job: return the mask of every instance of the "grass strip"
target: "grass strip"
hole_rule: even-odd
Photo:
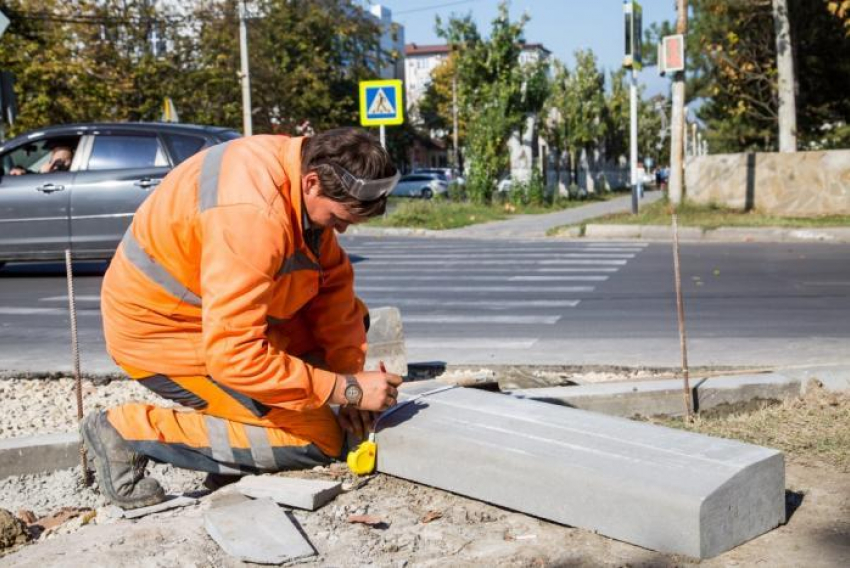
[[[850,472],[850,394],[830,392],[816,385],[803,397],[789,400],[750,412],[719,417],[715,416],[697,417],[693,423],[688,424],[681,418],[655,419],[651,421],[666,426],[725,438],[729,438],[778,449],[786,453],[787,459],[807,465],[817,465],[824,463],[837,467],[841,472]]]
[[[487,205],[438,199],[425,200],[406,198],[391,199],[387,215],[369,220],[366,226],[381,227],[416,228],[439,230],[452,229],[482,223],[507,219],[516,215],[533,215],[551,213],[617,197],[619,194],[611,192],[583,199],[560,199],[549,205],[516,204],[510,202]]]
[[[698,205],[685,202],[677,208],[679,226],[698,227],[708,230],[723,227],[760,227],[805,228],[846,227],[850,226],[850,216],[840,215],[813,217],[786,217],[763,214],[756,211],[745,212],[713,205]],[[592,224],[657,225],[669,226],[670,222],[669,204],[666,198],[647,205],[642,205],[638,216],[627,212],[611,214],[587,220],[581,226]],[[550,235],[558,235],[570,226],[561,226],[548,231]]]

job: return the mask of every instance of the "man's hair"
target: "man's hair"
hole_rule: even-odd
[[[371,217],[383,214],[386,206],[387,197],[369,201],[362,201],[350,195],[342,184],[332,167],[320,167],[324,164],[335,164],[342,167],[356,177],[368,180],[387,178],[396,174],[396,169],[387,152],[375,138],[362,129],[349,127],[328,130],[303,140],[301,152],[303,173],[316,172],[320,181],[323,196],[346,205],[353,214],[364,217]]]

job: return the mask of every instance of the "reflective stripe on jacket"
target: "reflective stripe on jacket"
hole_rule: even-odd
[[[339,374],[362,370],[367,345],[361,310],[355,302],[352,267],[331,229],[322,232],[316,255],[306,241],[300,182],[301,137],[255,136],[221,144],[196,155],[174,169],[140,207],[103,281],[102,306],[107,350],[120,363],[169,376],[208,374],[217,381],[267,405],[291,409],[314,408],[326,402],[334,386],[334,374],[314,367],[286,353],[287,338],[273,332],[276,323],[286,323],[296,316],[307,321],[315,343],[323,348],[328,367]]]

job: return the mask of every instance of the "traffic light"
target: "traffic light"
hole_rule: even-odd
[[[642,8],[638,2],[634,0],[624,0],[623,10],[624,12],[625,34],[625,54],[623,62],[624,67],[638,70],[642,69]]]

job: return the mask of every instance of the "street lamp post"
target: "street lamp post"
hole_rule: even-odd
[[[239,4],[239,28],[241,69],[239,75],[242,93],[243,115],[243,133],[246,137],[252,135],[252,119],[251,106],[250,77],[248,57],[247,28],[247,11],[244,0],[241,0]]]

